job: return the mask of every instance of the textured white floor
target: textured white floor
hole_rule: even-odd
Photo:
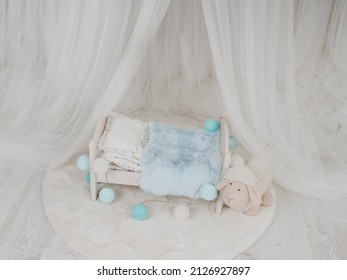
[[[286,191],[281,188],[276,188],[277,202],[275,217],[272,224],[266,233],[249,249],[236,258],[241,259],[347,259],[347,222],[338,221],[339,213],[342,209],[336,209],[334,213],[329,209],[324,208],[319,201],[293,194]],[[87,259],[88,258],[66,244],[52,229],[43,213],[41,198],[43,174],[23,165],[22,164],[0,164],[0,189],[1,193],[0,214],[0,259]]]
[[[62,238],[73,247],[96,259],[154,259],[158,260],[169,259],[230,259],[237,256],[252,245],[264,233],[271,223],[274,215],[275,203],[269,207],[263,207],[258,215],[253,217],[225,208],[222,215],[215,215],[215,203],[198,200],[192,201],[190,208],[191,214],[189,219],[185,221],[178,221],[173,216],[173,209],[178,205],[191,200],[183,197],[160,197],[147,193],[136,187],[112,185],[116,192],[116,201],[108,205],[90,200],[90,193],[85,178],[85,173],[76,168],[76,160],[72,160],[60,168],[47,172],[44,179],[42,200],[45,213],[51,225]],[[129,216],[132,205],[148,201],[149,213],[149,219],[140,223]]]

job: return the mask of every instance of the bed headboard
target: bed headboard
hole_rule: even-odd
[[[230,161],[231,157],[229,147],[229,124],[225,115],[223,114],[220,118],[220,128],[221,134],[220,143],[223,160],[223,173],[230,165]]]
[[[108,117],[103,117],[98,123],[95,131],[93,139],[98,141],[99,140],[101,135],[102,135],[104,131],[107,118]]]

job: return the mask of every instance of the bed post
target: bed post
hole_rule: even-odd
[[[226,116],[225,112],[221,117],[220,120],[220,124],[221,136],[220,143],[222,152],[223,162],[223,168],[222,172],[223,174],[225,170],[229,168],[231,156],[229,148],[229,139],[230,135],[229,130],[229,125]]]
[[[89,141],[89,149],[90,167],[90,188],[91,200],[94,201],[97,199],[96,179],[96,175],[92,168],[92,164],[96,157],[97,151],[97,145],[95,140],[93,139]]]
[[[104,131],[107,118],[108,117],[103,117],[98,123],[93,137],[94,138],[89,141],[89,148],[90,168],[90,184],[91,200],[94,201],[97,199],[97,182],[96,173],[92,170],[92,165],[94,161],[98,156],[98,144],[100,137]]]

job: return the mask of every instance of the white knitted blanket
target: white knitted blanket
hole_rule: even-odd
[[[112,112],[107,118],[106,128],[100,139],[98,147],[102,156],[111,163],[115,164],[117,168],[133,171],[140,171],[140,161],[142,157],[142,148],[146,139],[147,130],[147,123],[136,119],[132,119],[118,113]]]

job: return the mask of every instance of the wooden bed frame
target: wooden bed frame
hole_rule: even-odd
[[[139,186],[139,181],[141,177],[141,172],[125,171],[109,169],[105,174],[97,174],[90,168],[90,182],[91,200],[95,201],[98,197],[97,182],[103,183],[107,183],[123,185],[135,186]],[[221,133],[220,142],[223,160],[223,171],[229,167],[231,155],[229,149],[229,127],[228,122],[224,114],[220,119],[220,129]],[[89,147],[90,167],[91,167],[94,160],[100,156],[97,145],[100,138],[104,131],[107,118],[105,117],[99,121],[95,132],[93,138],[89,142]]]

